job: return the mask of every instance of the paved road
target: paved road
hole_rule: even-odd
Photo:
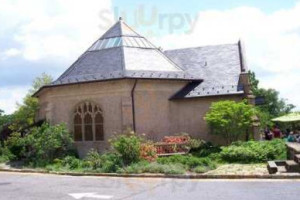
[[[11,173],[0,172],[0,200],[29,200],[67,199],[71,200],[77,199],[90,200],[105,199],[152,200],[195,200],[199,199],[208,200],[259,200],[263,199],[270,200],[300,200],[300,180],[195,180],[173,179],[161,179],[149,178],[145,179],[137,178],[89,177],[60,176],[52,175]]]

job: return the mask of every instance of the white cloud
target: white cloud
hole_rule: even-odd
[[[259,77],[263,86],[278,89],[283,97],[288,98],[290,102],[296,104],[300,110],[299,78],[300,72],[300,19],[300,2],[294,8],[282,10],[267,14],[257,8],[249,7],[241,7],[223,11],[209,10],[199,12],[198,20],[194,30],[191,34],[173,35],[152,39],[155,43],[167,49],[235,42],[241,37],[245,42],[249,68],[255,71],[264,71]],[[18,0],[14,1],[6,0],[0,0],[0,37],[10,35],[17,46],[9,46],[0,53],[1,58],[6,57],[21,56],[28,60],[35,61],[47,58],[53,60],[64,60],[68,63],[72,62],[113,23],[111,8],[111,0],[90,0],[86,1],[72,0]],[[27,91],[27,87],[4,87],[0,86],[0,108],[10,113],[14,110],[16,101],[20,101]]]
[[[48,59],[53,61],[62,60],[66,63],[71,63],[97,39],[102,35],[104,31],[112,25],[113,21],[113,16],[111,11],[111,0],[42,0],[17,0],[13,1],[9,0],[0,0],[0,38],[8,38],[13,41],[13,44],[7,45],[5,50],[2,40],[1,45],[0,60],[6,59],[11,57],[20,56],[25,59],[34,62],[40,61]],[[28,87],[11,87],[2,85],[0,88],[0,109],[4,109],[6,113],[12,113],[15,109],[16,100],[20,102],[27,92]],[[25,70],[21,64],[20,71]]]
[[[95,40],[102,35],[105,30],[99,27],[113,22],[112,17],[112,13],[104,15],[101,19],[101,13],[111,10],[111,0],[90,0],[86,1],[78,0],[29,0],[25,1],[21,0],[14,1],[4,0],[0,0],[0,21],[3,26],[0,31],[13,29],[13,36],[16,43],[20,44],[23,57],[29,60],[39,60],[45,58],[62,58],[68,60],[72,60],[86,49]]]
[[[18,49],[14,48],[10,48],[6,50],[2,53],[2,59],[7,59],[5,58],[13,57],[17,56],[21,54],[21,51]]]
[[[1,87],[0,90],[0,109],[4,110],[6,114],[8,114],[13,113],[16,109],[16,103],[18,102],[20,103],[27,93],[29,89],[29,86],[21,86],[19,87],[5,87],[7,88]]]
[[[223,11],[219,11],[211,10],[199,12],[198,19],[194,31],[190,34],[170,35],[160,38],[153,38],[155,43],[161,45],[167,49],[197,46],[206,45],[237,42],[240,37],[245,41],[248,65],[251,70],[264,73],[259,73],[258,77],[261,81],[261,86],[274,88],[280,91],[281,96],[288,99],[290,103],[295,104],[300,110],[300,95],[299,91],[300,85],[300,58],[299,54],[300,50],[300,1],[296,6],[290,9],[276,11],[270,14],[265,13],[259,9],[251,7],[241,7]]]

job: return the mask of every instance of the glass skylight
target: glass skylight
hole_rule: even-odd
[[[108,47],[106,47],[109,40],[110,39],[104,39],[101,45],[102,46],[98,46],[100,47],[95,50],[104,49]]]
[[[138,44],[140,47],[144,47],[145,46],[142,42],[140,38],[135,38],[135,40]]]
[[[113,47],[121,46],[121,38],[119,37],[117,37],[114,43]]]
[[[156,48],[144,38],[136,37],[130,37],[124,36],[122,37],[116,37],[100,40],[99,40],[92,45],[89,50],[89,51],[93,51],[110,48],[122,46],[132,47],[143,48]]]
[[[108,39],[108,44],[107,42],[106,48],[111,48],[113,45],[116,39],[117,38],[110,38],[112,39]]]

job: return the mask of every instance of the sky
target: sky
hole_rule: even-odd
[[[244,41],[248,68],[256,73],[260,81],[260,86],[267,88],[274,88],[280,92],[280,97],[287,99],[288,103],[292,103],[297,106],[296,110],[300,110],[300,12],[300,0],[191,0],[187,1],[179,0],[126,0],[25,0],[0,0],[0,108],[8,114],[14,112],[16,108],[16,102],[21,102],[30,87],[33,79],[44,72],[51,75],[56,79],[65,70],[97,39],[122,15],[123,20],[155,44],[165,49],[180,48],[229,43],[235,43],[240,39]]]

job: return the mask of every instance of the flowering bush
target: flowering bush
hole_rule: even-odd
[[[152,162],[156,160],[157,158],[157,150],[153,143],[147,142],[149,143],[142,143],[140,147],[140,155],[141,159],[146,160],[150,162]]]
[[[161,140],[163,141],[155,144],[157,151],[158,154],[179,153],[185,153],[187,152],[191,149],[196,149],[200,147],[203,142],[202,140],[194,139],[192,139],[189,135],[185,134],[178,136],[166,136]]]
[[[163,142],[168,143],[186,143],[190,141],[188,140],[192,139],[187,135],[183,135],[179,136],[166,136],[163,138]]]

